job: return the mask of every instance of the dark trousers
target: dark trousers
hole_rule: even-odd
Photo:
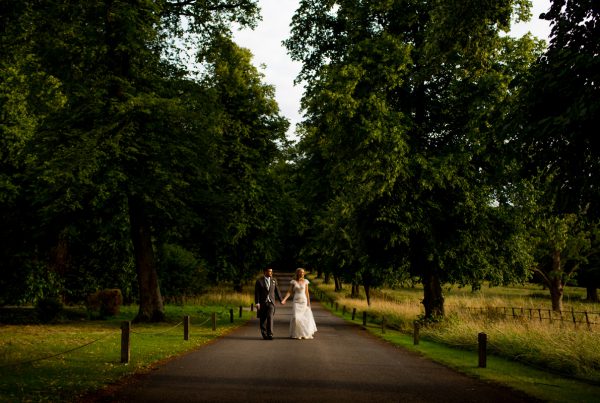
[[[260,305],[259,315],[260,323],[260,330],[263,338],[272,337],[273,335],[273,319],[275,311],[275,305],[271,302],[266,302]]]

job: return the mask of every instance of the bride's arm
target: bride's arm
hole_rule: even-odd
[[[307,306],[311,307],[310,306],[310,302],[309,289],[308,282],[305,287],[305,291],[307,302]]]
[[[290,297],[293,291],[293,286],[290,286],[285,296],[281,302],[283,303],[281,304],[285,304],[286,300]]]

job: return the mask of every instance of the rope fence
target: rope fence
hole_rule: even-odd
[[[131,333],[140,336],[160,336],[170,332],[179,327],[183,324],[183,339],[188,341],[191,328],[191,316],[185,315],[183,320],[172,326],[167,329],[156,332],[139,332],[132,329],[131,321],[127,321],[121,322],[120,328],[121,336],[121,363],[129,363],[131,355]],[[0,366],[0,368],[5,368],[16,367],[41,361],[47,360],[74,352],[96,343],[118,333],[120,330],[114,330],[96,339],[73,348],[61,352],[46,356],[24,361],[22,361]],[[195,324],[196,327],[204,327],[210,320],[212,331],[216,331],[217,327],[218,319],[229,318],[230,323],[234,323],[234,310],[230,309],[229,311],[213,312],[206,317],[203,321]],[[239,306],[239,317],[242,318],[243,307]],[[254,310],[254,306],[250,306],[250,311]]]

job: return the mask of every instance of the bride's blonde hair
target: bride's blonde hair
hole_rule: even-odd
[[[295,279],[298,280],[301,278],[300,271],[304,271],[304,268],[297,268],[295,272]]]

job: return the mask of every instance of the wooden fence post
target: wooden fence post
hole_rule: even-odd
[[[420,329],[420,325],[418,321],[415,320],[414,322],[413,337],[413,343],[414,345],[418,345],[420,336],[419,333]]]
[[[363,313],[363,326],[366,326],[367,324],[367,313],[365,310]]]
[[[189,340],[190,321],[190,317],[189,315],[185,315],[184,318],[183,323],[184,321],[184,340]]]
[[[583,312],[585,313],[585,317],[588,328],[588,330],[591,330],[591,326],[587,311]]]
[[[478,343],[479,367],[482,368],[486,368],[487,360],[487,335],[484,333],[479,333],[478,336]]]
[[[212,330],[215,331],[216,329],[216,314],[214,311],[211,316],[212,322]]]
[[[345,316],[346,307],[344,304],[342,311],[342,315]]]
[[[230,309],[230,323],[233,323],[234,321],[234,314],[233,309]]]
[[[131,321],[124,321],[121,325],[121,331],[122,329],[121,338],[121,363],[129,363],[130,359],[130,337]]]
[[[356,308],[353,308],[352,315],[352,320],[355,320],[356,310]]]
[[[243,309],[241,305],[239,308],[239,316],[241,319],[242,315],[242,309]]]
[[[382,333],[385,333],[385,316],[382,316],[381,329]]]
[[[254,305],[255,304],[251,303],[250,310],[252,313],[254,310]]]

